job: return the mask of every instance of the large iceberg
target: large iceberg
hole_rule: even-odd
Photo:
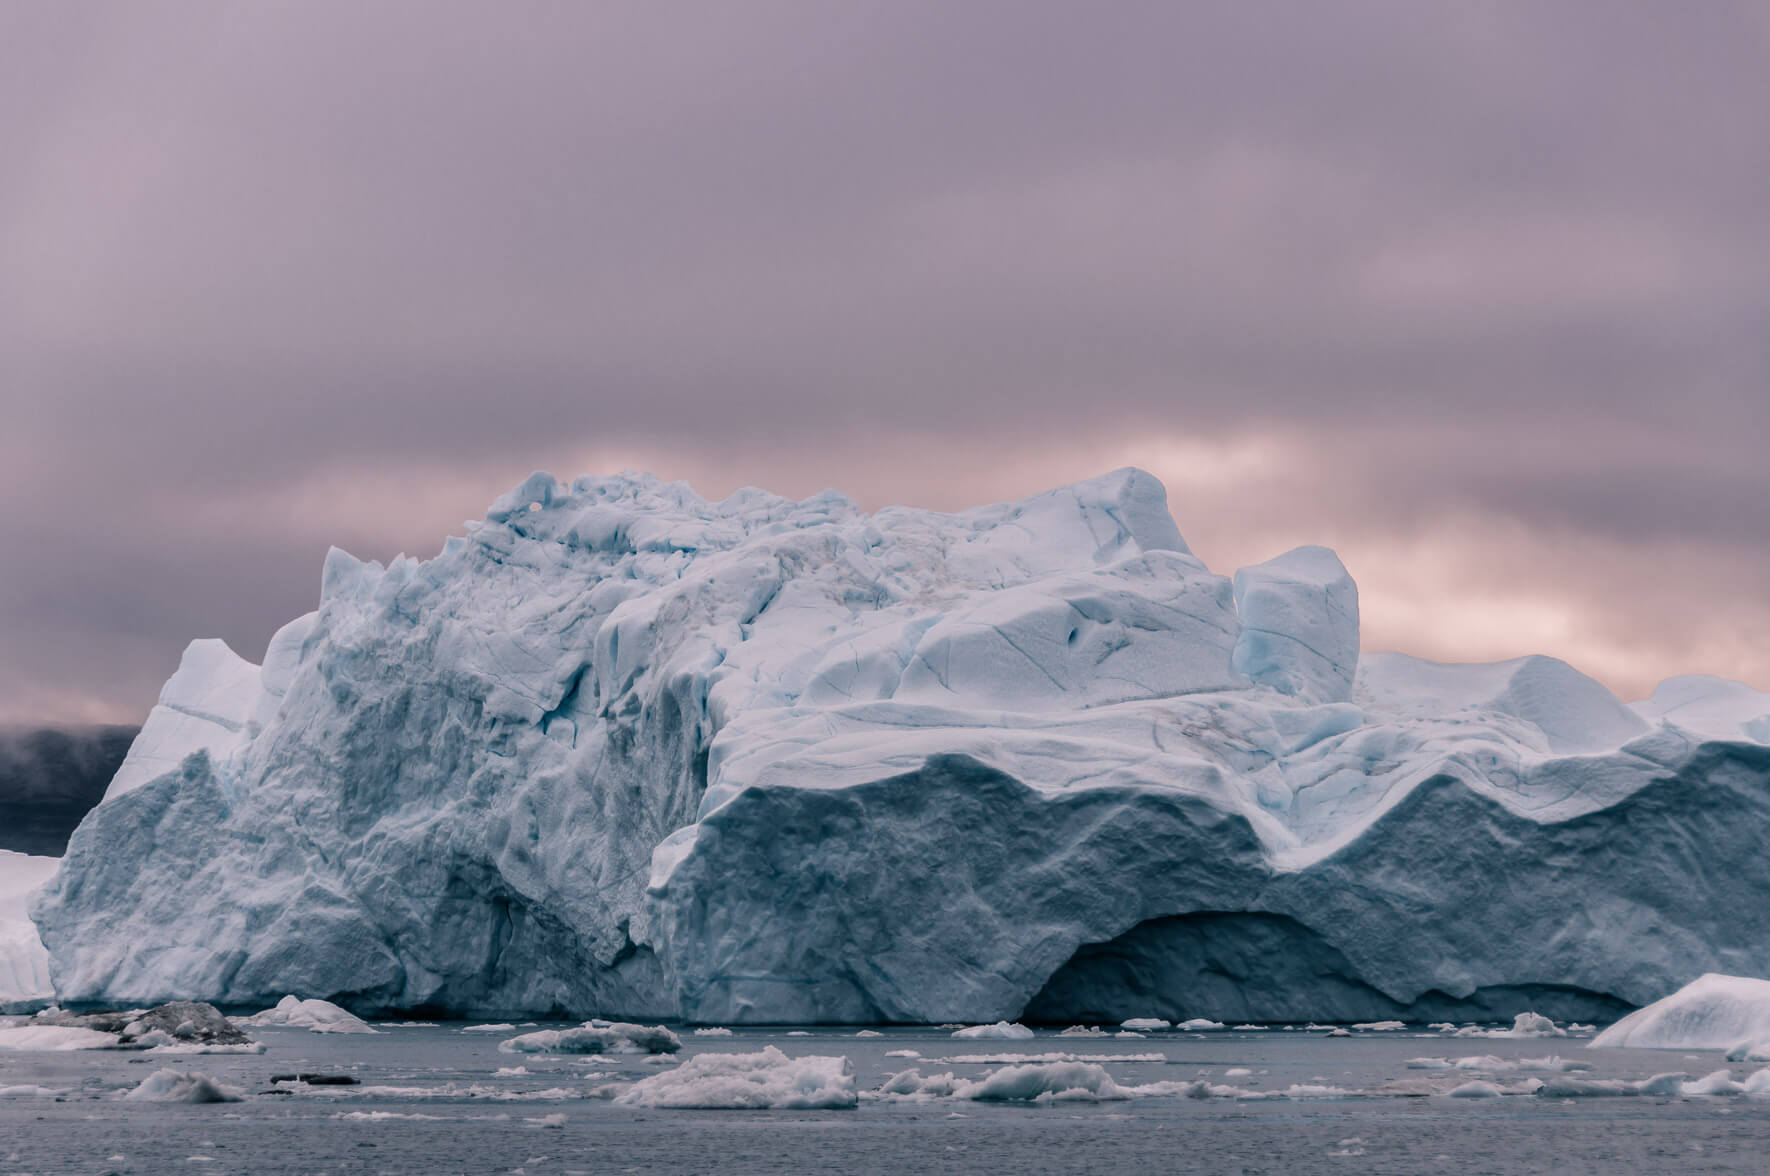
[[[1770,757],[1741,688],[1696,690],[1703,706],[1630,707],[1574,668],[1545,657],[1454,667],[1395,654],[1359,656],[1357,588],[1331,551],[1306,547],[1224,578],[1188,553],[1154,477],[1129,469],[1022,501],[953,514],[894,507],[869,515],[835,492],[796,502],[749,489],[716,504],[649,476],[527,480],[431,560],[363,563],[336,549],[326,559],[318,609],[279,630],[259,668],[212,641],[192,645],[105,802],[88,816],[34,910],[63,1002],[193,999],[258,1008],[290,992],[366,1011],[421,1008],[493,1018],[556,1013],[717,1023],[1192,1020],[1612,1018],[1710,970],[1770,974]]]

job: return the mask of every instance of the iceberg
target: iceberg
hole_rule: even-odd
[[[27,912],[30,895],[55,875],[60,859],[0,849],[0,1014],[33,1012],[53,1002],[48,954]]]
[[[716,503],[647,475],[526,480],[430,559],[367,563],[334,548],[324,561],[317,609],[279,629],[258,667],[214,641],[192,644],[103,803],[88,814],[33,909],[59,1000],[139,1005],[181,998],[260,1008],[296,991],[369,1015],[419,1009],[491,1020],[599,1016],[726,1026],[769,1023],[1242,1023],[1612,1020],[1707,971],[1770,971],[1770,753],[1739,690],[1679,689],[1633,708],[1577,669],[1546,656],[1467,666],[1359,651],[1357,586],[1331,551],[1309,546],[1221,576],[1188,551],[1156,478],[1128,469],[1015,502],[952,513],[893,507],[868,514],[834,491],[795,501],[749,489]]]
[[[1589,1045],[1593,1048],[1706,1049],[1736,1049],[1742,1055],[1737,1060],[1755,1060],[1753,1043],[1770,1042],[1770,980],[1709,973],[1701,976],[1675,992],[1632,1013],[1597,1035]]]

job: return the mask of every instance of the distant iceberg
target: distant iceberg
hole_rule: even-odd
[[[213,641],[193,642],[103,803],[87,817],[34,911],[61,1000],[143,1004],[179,997],[260,1008],[293,991],[368,1013],[419,1008],[491,1019],[564,1014],[730,1025],[793,1022],[1243,1022],[1612,1019],[1708,971],[1770,970],[1770,698],[1717,679],[1677,679],[1634,708],[1567,664],[1541,656],[1467,667],[1359,651],[1358,589],[1330,550],[1306,547],[1221,577],[1188,552],[1154,477],[1124,470],[1024,500],[955,514],[892,507],[869,515],[835,492],[796,502],[751,489],[716,504],[649,476],[526,480],[432,559],[365,564],[334,548],[324,563],[319,608],[277,632],[260,667]]]

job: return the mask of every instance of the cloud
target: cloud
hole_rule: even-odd
[[[34,49],[0,80],[0,480],[8,573],[0,582],[0,717],[137,717],[191,636],[220,634],[248,654],[313,599],[324,546],[425,553],[525,473],[652,468],[717,496],[746,483],[800,495],[834,484],[864,502],[962,508],[1134,462],[1164,477],[1188,540],[1223,571],[1304,541],[1335,544],[1363,584],[1369,640],[1446,658],[1557,651],[1630,693],[1671,671],[1706,668],[1770,685],[1770,665],[1735,634],[1763,630],[1770,420],[1770,80],[1760,66],[1770,27],[1747,3],[1623,10],[1598,0],[1440,8],[1372,1],[1333,5],[810,4],[553,6],[516,19],[468,5],[12,5],[0,35]]]

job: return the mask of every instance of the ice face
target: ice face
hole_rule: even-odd
[[[1334,552],[1322,547],[1303,547],[1234,574],[1235,605],[1242,628],[1234,650],[1233,667],[1255,682],[1311,703],[1344,702],[1351,696],[1360,653],[1357,587]]]
[[[424,1006],[493,1019],[565,1011],[713,1024],[830,1021],[1013,1022],[1031,1007],[1060,1023],[1509,1017],[1526,1009],[1587,1020],[1657,996],[1706,968],[1770,967],[1764,747],[1653,722],[1568,665],[1543,657],[1467,667],[1358,652],[1356,589],[1331,551],[1304,547],[1225,579],[1187,552],[1153,477],[1130,469],[1018,502],[948,514],[894,507],[868,515],[834,492],[795,502],[750,489],[717,504],[654,477],[530,478],[429,561],[326,557],[318,609],[278,631],[260,668],[211,641],[192,645],[108,799],[86,819],[35,911],[62,999],[142,1004],[184,997],[263,1007],[292,992],[367,1012]],[[1679,864],[1691,844],[1727,871]]]

